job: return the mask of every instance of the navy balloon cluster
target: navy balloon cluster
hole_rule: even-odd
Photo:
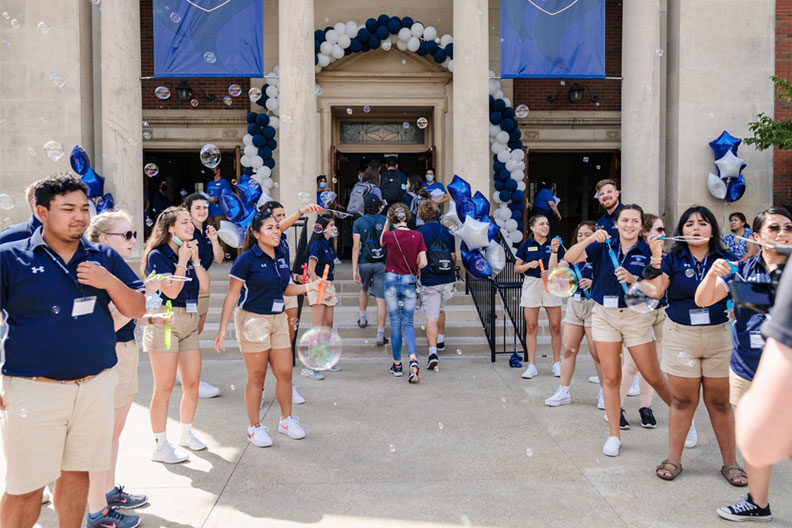
[[[73,170],[80,175],[81,179],[88,189],[88,197],[98,213],[112,210],[114,206],[114,199],[111,193],[104,193],[104,182],[105,178],[98,174],[91,168],[89,157],[82,147],[75,146],[70,155],[70,163]]]
[[[709,143],[714,155],[717,174],[709,173],[707,183],[708,189],[715,197],[730,202],[735,202],[742,197],[746,189],[745,179],[742,171],[746,166],[743,159],[737,156],[737,150],[742,140],[731,135],[725,129],[719,137]]]

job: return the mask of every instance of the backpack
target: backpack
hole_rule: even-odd
[[[390,204],[401,201],[404,194],[402,187],[402,182],[399,170],[389,170],[381,175],[380,187],[383,199],[387,201]]]
[[[369,228],[368,237],[365,241],[362,241],[361,255],[369,263],[379,262],[385,259],[386,254],[384,248],[382,248],[379,242],[379,238],[376,236],[377,232],[375,224],[374,224],[367,219],[365,221]]]
[[[454,263],[451,256],[452,250],[446,246],[441,237],[437,236],[427,248],[427,263],[430,270],[434,273],[444,274],[452,272]]]
[[[375,186],[373,184],[366,182],[357,182],[352,188],[347,206],[347,212],[362,216],[364,213],[364,199],[365,195],[371,193]]]
[[[419,205],[428,199],[416,193],[412,192],[407,193],[412,199],[409,208],[409,210],[412,216],[412,222],[413,226],[417,226],[424,225],[424,221],[419,218],[418,213],[418,209]]]

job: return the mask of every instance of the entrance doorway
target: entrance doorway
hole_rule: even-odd
[[[531,204],[538,190],[538,183],[544,181],[550,184],[554,195],[560,199],[558,208],[563,220],[551,219],[551,235],[560,235],[567,247],[574,243],[570,238],[576,226],[584,220],[597,220],[603,213],[598,202],[594,197],[596,183],[602,179],[611,178],[620,184],[620,151],[612,152],[568,152],[558,153],[530,152],[528,156],[528,198]]]

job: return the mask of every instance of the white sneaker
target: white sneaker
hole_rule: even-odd
[[[304,404],[306,400],[299,394],[294,383],[292,383],[292,403],[295,404]]]
[[[558,377],[562,376],[561,375],[561,365],[560,361],[558,362],[554,362],[552,366],[552,372],[553,376]]]
[[[602,389],[600,389],[598,397],[597,406],[598,409],[603,410],[605,409],[604,398]]]
[[[634,379],[632,384],[627,394],[627,396],[635,397],[640,395],[641,391],[640,392],[639,379],[637,375]]]
[[[181,437],[178,443],[180,446],[185,447],[193,451],[199,451],[207,448],[207,446],[202,442],[190,431],[186,436]]]
[[[165,463],[166,464],[177,464],[189,460],[189,455],[182,451],[178,451],[167,441],[161,445],[155,448],[151,457],[152,461]]]
[[[203,381],[199,381],[199,388],[198,392],[199,398],[212,398],[218,396],[220,392],[219,388]]]
[[[267,428],[259,424],[254,425],[256,426],[248,427],[247,432],[248,440],[254,445],[258,447],[268,447],[272,445],[273,441],[267,432]]]
[[[301,426],[298,417],[290,416],[279,420],[278,432],[288,435],[291,439],[301,439],[305,437],[305,432]]]
[[[42,505],[50,503],[52,500],[52,496],[49,490],[49,486],[45,486],[43,490],[42,497]]]
[[[620,444],[621,442],[620,438],[613,436],[609,436],[603,446],[602,451],[604,455],[614,457],[619,455]]]
[[[339,258],[335,257],[337,258],[334,258],[334,264],[341,264],[342,262]]]
[[[687,448],[692,448],[696,446],[697,442],[697,434],[694,422],[691,422],[691,425],[686,437],[684,447]]]
[[[548,406],[555,407],[567,404],[571,404],[571,396],[568,387],[559,386],[554,394],[550,397],[545,400],[545,404]]]
[[[598,376],[594,375],[596,376],[591,376],[588,378],[588,382],[594,384],[600,384],[600,382]]]
[[[529,362],[528,366],[522,374],[521,377],[525,379],[530,379],[537,375],[538,373],[536,368],[534,364],[530,363]]]

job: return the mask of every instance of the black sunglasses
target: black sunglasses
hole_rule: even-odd
[[[767,230],[773,233],[777,233],[782,230],[782,226],[781,226],[777,224],[773,224],[771,225],[766,227]],[[786,233],[792,232],[792,224],[787,224],[783,226],[783,229]]]
[[[111,235],[122,236],[128,241],[132,240],[133,238],[137,239],[137,232],[135,231],[128,231],[124,233],[106,233],[107,235]]]

